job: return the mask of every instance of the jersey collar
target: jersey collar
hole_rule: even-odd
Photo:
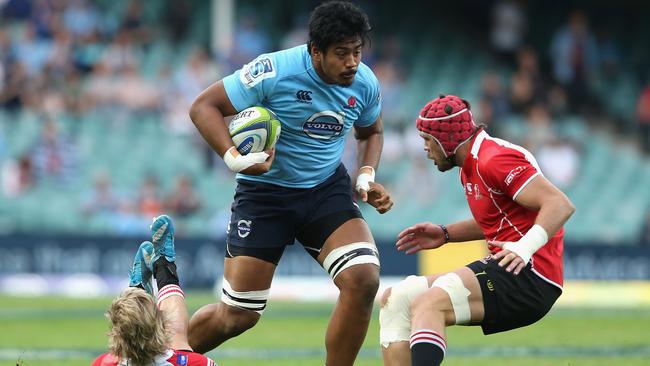
[[[470,166],[470,159],[475,158],[473,159],[478,159],[478,154],[480,147],[482,143],[488,135],[483,129],[476,134],[471,141],[471,146],[470,153],[466,155],[461,169],[463,169]]]
[[[488,136],[486,132],[482,129],[475,137],[473,143],[472,141],[471,154],[474,158],[478,158],[478,153],[481,145],[484,139]]]

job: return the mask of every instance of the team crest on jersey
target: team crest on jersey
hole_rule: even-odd
[[[467,182],[465,186],[463,186],[464,192],[465,190],[466,195],[471,196],[473,196],[475,200],[479,200],[485,197],[481,194],[480,189],[478,184],[476,182],[473,186],[471,182]]]
[[[479,186],[480,185],[476,184],[474,186],[474,198],[475,200],[479,200],[483,198],[483,196],[480,191]]]
[[[276,76],[276,71],[271,59],[267,57],[258,58],[243,66],[240,72],[240,80],[248,89],[256,85],[263,80],[268,78],[272,78]]]
[[[303,125],[303,132],[310,137],[320,140],[329,140],[342,134],[344,130],[344,114],[342,113],[331,111],[324,111],[313,114]]]
[[[349,109],[354,109],[357,105],[357,100],[354,96],[350,96],[347,100],[347,104],[343,107]]]

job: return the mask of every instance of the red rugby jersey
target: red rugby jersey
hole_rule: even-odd
[[[157,356],[154,360],[151,366],[218,366],[215,362],[205,356],[204,355],[192,352],[177,350],[169,350],[163,355]],[[108,353],[104,353],[95,359],[91,366],[128,366],[129,362],[124,362],[120,363],[118,358]]]
[[[481,228],[487,240],[506,241],[515,242],[525,235],[535,222],[537,211],[530,210],[513,201],[524,187],[535,177],[542,174],[536,161],[530,152],[519,146],[503,140],[489,136],[485,131],[480,131],[471,142],[471,148],[460,170],[460,177],[470,209],[476,221]],[[549,241],[534,254],[531,259],[533,272],[548,282],[560,288],[563,283],[563,261],[562,263],[564,229],[562,227]],[[492,253],[500,251],[498,247],[490,246]]]

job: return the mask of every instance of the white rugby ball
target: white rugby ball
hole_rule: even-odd
[[[229,124],[229,133],[236,148],[240,154],[245,155],[251,152],[260,152],[268,150],[274,146],[280,134],[281,128],[281,124],[277,117],[273,112],[266,108],[258,106],[254,106],[243,110],[237,114]]]

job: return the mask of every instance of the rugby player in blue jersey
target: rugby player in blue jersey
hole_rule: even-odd
[[[361,60],[362,49],[369,39],[370,26],[367,15],[349,2],[334,1],[319,5],[310,17],[308,44],[260,56],[225,78],[208,87],[193,103],[190,114],[192,120],[208,144],[222,156],[227,166],[237,174],[237,185],[228,232],[221,302],[202,307],[191,318],[189,335],[191,347],[198,352],[206,352],[255,325],[265,308],[274,271],[286,246],[298,241],[305,249],[330,275],[341,292],[326,333],[327,365],[345,366],[352,365],[365,338],[379,281],[379,257],[373,238],[353,197],[354,190],[380,213],[388,212],[393,204],[387,190],[373,181],[383,145],[380,88],[375,75]],[[234,147],[224,118],[256,104],[273,111],[281,122],[283,131],[273,151],[240,155]],[[354,186],[341,160],[346,136],[352,129],[358,143],[359,168]]]

